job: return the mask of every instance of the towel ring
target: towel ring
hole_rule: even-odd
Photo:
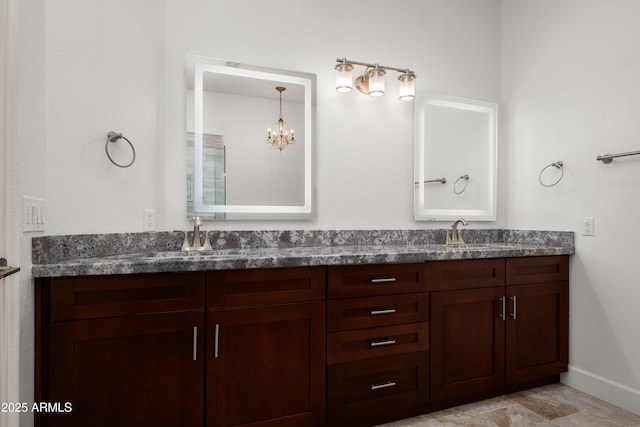
[[[131,166],[134,162],[136,158],[136,154],[135,149],[133,145],[130,140],[125,137],[120,133],[115,133],[117,132],[110,131],[107,136],[107,140],[105,146],[105,151],[110,161],[115,165],[121,168],[127,168]],[[120,139],[124,139],[128,143],[131,148],[132,152],[132,158],[130,162],[125,165],[120,164],[113,160],[109,152],[109,144],[117,141]]]
[[[465,191],[468,183],[469,178],[469,174],[464,174],[466,175],[461,176],[455,181],[453,190],[455,194],[460,194]],[[464,185],[459,191],[457,190],[458,186],[458,182],[460,181],[463,180]]]
[[[542,169],[539,175],[539,181],[542,186],[547,187],[552,187],[559,183],[562,179],[564,174],[563,163],[562,161],[558,161],[548,165]],[[560,169],[561,173],[559,178],[557,180],[550,184],[545,184],[542,179],[542,176],[546,170],[551,167],[556,167],[554,168]]]

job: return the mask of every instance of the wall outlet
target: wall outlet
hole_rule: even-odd
[[[585,236],[594,236],[594,218],[592,217],[585,217],[583,220],[583,224],[582,235]]]
[[[45,200],[31,197],[23,196],[23,232],[45,231]]]
[[[143,219],[143,230],[146,231],[154,231],[155,229],[155,211],[152,209],[146,209],[144,210]]]

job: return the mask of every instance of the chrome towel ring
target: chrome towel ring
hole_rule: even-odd
[[[455,194],[460,194],[464,192],[466,190],[469,179],[469,174],[464,174],[466,175],[461,176],[455,181],[453,190]],[[459,191],[460,186],[458,184],[461,180],[463,185]]]
[[[539,175],[539,181],[542,186],[547,187],[552,187],[559,183],[562,179],[564,174],[563,163],[562,161],[558,161],[548,165],[542,169]],[[542,176],[546,170],[551,167],[554,167],[558,169],[560,169],[561,173],[559,178],[555,181],[553,183],[549,184],[544,183],[542,179]]]
[[[107,136],[107,140],[105,146],[105,151],[110,161],[115,165],[121,168],[127,168],[131,166],[134,162],[136,158],[136,154],[135,149],[133,145],[130,140],[125,137],[120,133],[110,131]],[[109,152],[109,142],[113,143],[118,141],[120,139],[124,139],[129,145],[132,151],[132,159],[128,164],[124,165],[120,164],[113,160]]]

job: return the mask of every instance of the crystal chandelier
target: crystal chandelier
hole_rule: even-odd
[[[277,148],[281,151],[294,143],[295,139],[293,130],[291,130],[291,135],[286,129],[286,124],[283,119],[282,114],[282,92],[287,88],[279,86],[275,88],[279,92],[280,100],[280,113],[279,118],[276,123],[276,128],[273,132],[269,127],[267,142],[271,144]]]

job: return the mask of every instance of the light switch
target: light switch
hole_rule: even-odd
[[[23,232],[45,231],[45,200],[31,197],[23,196]]]

